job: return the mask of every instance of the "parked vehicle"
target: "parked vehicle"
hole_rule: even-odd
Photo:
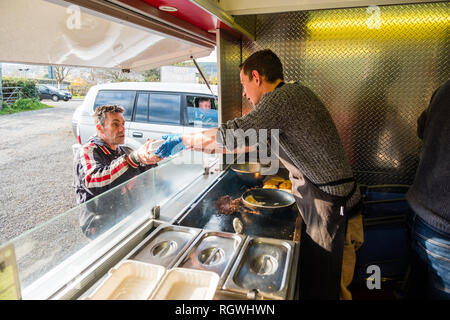
[[[53,86],[40,84],[38,88],[39,94],[39,99],[41,100],[46,99],[50,99],[56,102],[60,100],[61,99],[65,101],[67,101],[71,99],[72,98],[72,94],[70,92],[63,90],[58,89],[54,87]]]
[[[124,117],[126,121],[126,135],[125,144],[132,148],[137,148],[148,139],[160,139],[162,135],[173,133],[181,134],[198,131],[218,126],[217,86],[210,86],[215,96],[213,96],[205,84],[135,82],[120,82],[93,86],[88,92],[82,104],[75,110],[72,121],[73,132],[80,144],[84,144],[91,136],[96,134],[93,114],[96,108],[105,104],[118,104],[125,109]]]

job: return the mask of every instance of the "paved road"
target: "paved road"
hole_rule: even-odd
[[[83,101],[77,100],[53,102],[49,99],[42,102],[55,107],[53,108],[0,116],[0,136],[2,137],[0,147],[0,245],[5,242],[46,221],[72,208],[76,205],[74,194],[71,186],[72,182],[72,164],[73,158],[71,146],[76,142],[72,132],[71,123],[72,114],[75,109]]]

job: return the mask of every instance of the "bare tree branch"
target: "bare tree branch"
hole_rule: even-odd
[[[55,77],[58,84],[58,89],[62,83],[66,77],[67,77],[71,70],[71,68],[63,66],[56,66],[52,67],[54,68]]]

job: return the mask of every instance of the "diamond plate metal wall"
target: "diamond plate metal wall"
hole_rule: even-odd
[[[242,45],[243,60],[253,52],[265,48],[271,48],[283,62],[285,79],[303,83],[317,93],[329,110],[337,126],[358,181],[364,184],[411,184],[417,167],[421,144],[416,135],[417,119],[422,111],[428,106],[432,92],[450,77],[450,6],[448,2],[421,4],[294,12],[258,15],[256,26],[256,41],[244,41]],[[248,109],[247,101],[242,101],[243,111]]]
[[[217,51],[218,61],[220,61],[218,71],[218,80],[220,84],[219,89],[219,122],[223,123],[228,120],[241,116],[241,89],[238,65],[239,66],[241,62],[241,41],[232,37],[223,30],[219,30],[217,37]]]

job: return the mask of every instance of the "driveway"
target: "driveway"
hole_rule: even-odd
[[[74,207],[76,203],[72,185],[72,166],[73,156],[71,146],[77,142],[72,132],[71,121],[72,115],[76,107],[81,104],[83,100],[75,100],[54,102],[50,100],[42,100],[43,103],[54,106],[53,108],[0,116],[0,135],[2,139],[0,146],[0,174],[2,182],[0,186],[0,245],[5,242],[46,221]]]

